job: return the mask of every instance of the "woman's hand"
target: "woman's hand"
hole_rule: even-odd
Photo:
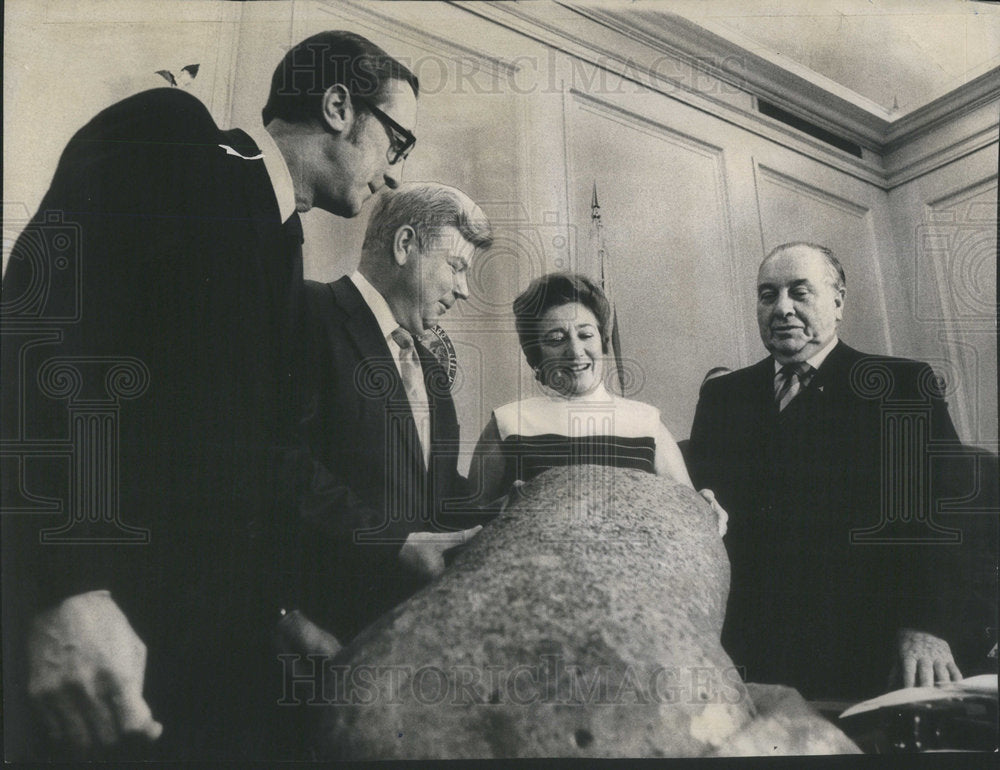
[[[712,509],[716,514],[717,520],[717,524],[720,537],[724,536],[727,532],[728,514],[717,501],[712,490],[707,488],[699,491],[699,493],[710,505]]]
[[[471,528],[456,532],[413,532],[408,535],[397,556],[400,562],[425,583],[443,574],[446,566],[444,556],[445,552],[465,544],[483,529],[481,524]]]

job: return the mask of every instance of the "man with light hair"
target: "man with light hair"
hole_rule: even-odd
[[[888,689],[890,671],[896,667],[896,685],[929,685],[961,678],[945,635],[953,635],[936,567],[946,548],[928,542],[932,533],[930,492],[940,496],[943,486],[923,484],[930,446],[954,447],[959,443],[937,380],[927,363],[861,353],[838,339],[847,293],[844,269],[828,247],[795,241],[778,246],[761,262],[757,285],[757,315],[761,338],[770,355],[756,364],[703,383],[689,444],[691,475],[697,485],[711,487],[730,515],[727,545],[732,566],[731,590],[722,642],[749,681],[788,684],[812,699],[860,699]],[[914,429],[914,444],[902,446],[891,418],[904,415]],[[901,494],[914,505],[898,511],[893,493]]]
[[[314,408],[307,423],[313,450],[339,483],[341,539],[334,553],[305,546],[304,562],[315,591],[307,590],[302,609],[306,615],[344,641],[444,569],[443,552],[460,544],[477,530],[462,528],[463,519],[447,517],[446,504],[466,498],[465,480],[457,473],[459,430],[446,367],[425,347],[426,336],[456,302],[469,297],[468,274],[478,253],[492,244],[491,226],[480,208],[460,190],[436,183],[410,183],[383,194],[373,207],[357,271],[332,283],[306,283],[315,383]]]

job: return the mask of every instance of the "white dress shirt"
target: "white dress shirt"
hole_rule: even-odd
[[[257,125],[245,130],[261,150],[262,158],[276,198],[282,223],[286,222],[296,210],[294,186],[290,172],[282,154],[273,138],[263,125]]]
[[[821,350],[816,353],[805,362],[811,366],[814,371],[819,369],[822,364],[840,339],[835,335]],[[774,359],[774,368],[775,376],[780,371],[783,365]]]

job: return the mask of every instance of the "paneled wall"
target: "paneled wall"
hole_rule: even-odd
[[[911,337],[899,352],[929,360],[949,384],[949,400],[959,434],[973,443],[997,450],[997,429],[996,239],[997,227],[997,144],[991,145],[890,191],[890,211],[901,274],[912,296],[908,317],[901,317],[898,323],[910,325]]]
[[[995,307],[997,99],[882,152],[867,144],[860,160],[755,113],[753,96],[630,31],[551,4],[284,2],[42,3],[17,0],[7,5],[8,45],[5,55],[5,240],[19,228],[9,203],[34,211],[68,136],[100,108],[136,90],[163,84],[154,71],[200,61],[199,77],[191,87],[224,126],[258,121],[273,68],[289,45],[321,29],[346,28],[365,34],[410,65],[422,80],[417,147],[404,169],[407,179],[435,179],[462,188],[482,204],[497,229],[497,246],[475,267],[470,301],[454,308],[446,319],[463,367],[455,388],[464,438],[472,446],[493,407],[532,392],[535,386],[518,347],[509,310],[511,300],[535,276],[555,268],[599,272],[590,219],[592,189],[598,189],[610,275],[634,397],[656,405],[677,439],[688,435],[702,375],[713,365],[745,366],[763,356],[754,315],[755,268],[766,250],[784,241],[803,239],[831,245],[849,273],[844,338],[859,349],[930,359],[952,382],[951,402],[962,437],[989,447],[997,438]],[[307,277],[331,281],[356,266],[366,215],[348,221],[317,211],[305,215]]]
[[[180,72],[183,66],[199,63],[198,77],[185,86],[219,116],[229,112],[234,63],[245,28],[240,24],[242,5],[234,3],[163,0],[155,3],[36,0],[13,0],[4,5],[4,237],[18,232],[16,213],[33,213],[47,188],[63,148],[78,128],[102,109],[136,92],[169,85],[157,70]]]

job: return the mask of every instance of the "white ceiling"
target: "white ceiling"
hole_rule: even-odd
[[[606,9],[620,15],[677,14],[716,35],[813,82],[875,114],[893,121],[1000,65],[1000,4],[965,0],[735,0],[635,0],[629,3],[604,5]]]

